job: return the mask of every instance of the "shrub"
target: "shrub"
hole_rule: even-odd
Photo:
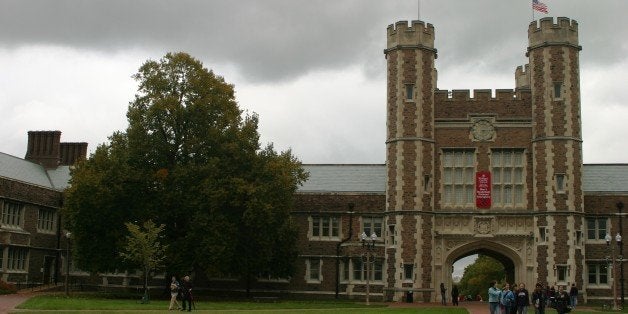
[[[0,281],[0,295],[5,294],[12,294],[17,292],[17,288],[13,284],[7,283],[1,280]]]

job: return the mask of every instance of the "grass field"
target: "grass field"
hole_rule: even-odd
[[[384,304],[374,304],[367,306],[363,303],[351,301],[308,301],[282,300],[277,302],[231,301],[202,301],[196,303],[196,311],[211,313],[289,313],[312,314],[323,313],[327,314],[336,313],[417,313],[417,308],[391,308]],[[100,295],[76,295],[68,298],[62,295],[40,295],[32,298],[18,306],[18,310],[28,310],[28,313],[49,313],[53,311],[57,313],[135,313],[139,312],[146,313],[166,313],[169,302],[164,300],[157,300],[151,301],[147,304],[141,304],[138,300],[106,298]],[[462,308],[421,308],[420,313],[431,314],[467,314],[466,310]]]
[[[465,308],[424,307],[418,308],[407,308],[389,307],[389,304],[377,303],[367,306],[362,302],[346,300],[337,301],[333,300],[315,300],[311,301],[299,300],[280,300],[276,302],[257,302],[246,300],[214,300],[196,302],[196,311],[208,313],[228,313],[232,314],[249,313],[294,313],[305,314],[362,313],[366,314],[373,313],[393,314],[397,313],[452,314],[468,314]],[[49,295],[39,295],[31,298],[20,305],[15,312],[40,313],[120,313],[168,313],[169,302],[165,300],[152,300],[146,304],[140,303],[138,299],[127,296],[123,298],[118,296],[103,294],[76,294],[70,297],[59,294],[51,294]],[[576,314],[628,313],[627,309],[620,312],[614,311],[602,311],[601,306],[594,306],[587,308],[580,308],[572,312]],[[552,309],[547,309],[548,314],[557,313]],[[531,308],[528,313],[534,313]],[[169,313],[178,313],[178,311],[173,311]]]

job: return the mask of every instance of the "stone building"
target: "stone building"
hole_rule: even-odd
[[[0,206],[1,210],[0,233],[0,279],[7,282],[32,285],[55,283],[59,281],[66,258],[64,254],[67,247],[67,242],[62,229],[59,211],[63,203],[63,191],[67,188],[70,175],[69,167],[77,160],[86,157],[88,143],[60,143],[61,131],[30,131],[28,136],[27,156],[23,159],[0,152]]]
[[[296,274],[291,278],[259,278],[253,286],[253,292],[285,292],[315,296],[403,300],[411,290],[414,301],[440,301],[439,287],[442,282],[451,292],[453,263],[462,258],[479,253],[494,257],[504,265],[509,282],[523,282],[530,286],[539,281],[553,285],[577,285],[584,300],[611,298],[614,286],[618,295],[623,291],[623,261],[612,268],[613,258],[623,253],[624,244],[617,246],[614,238],[607,247],[605,235],[623,233],[623,204],[628,203],[628,164],[583,164],[580,91],[578,23],[566,18],[545,18],[528,25],[527,65],[515,68],[514,90],[441,90],[437,88],[435,28],[421,21],[401,22],[388,26],[385,53],[387,65],[387,117],[386,164],[364,165],[304,165],[311,176],[298,191],[292,215],[299,228],[300,255]],[[0,227],[1,279],[8,281],[52,282],[62,273],[66,243],[58,213],[69,178],[69,165],[86,154],[86,143],[59,143],[60,132],[29,132],[28,149],[25,160],[0,153],[0,204],[2,208],[2,223]],[[242,289],[243,285],[233,278],[211,278],[210,288],[223,290]],[[110,285],[110,276],[99,274],[102,278],[91,277],[97,284]],[[378,236],[374,241],[357,238],[363,234]],[[119,285],[128,285],[128,280],[120,279]]]
[[[388,27],[385,54],[387,65],[387,132],[385,165],[308,165],[312,177],[300,190],[294,215],[302,226],[302,271],[291,282],[302,291],[363,297],[366,293],[366,250],[357,238],[358,234],[375,232],[378,236],[372,256],[369,293],[390,300],[400,300],[411,290],[416,301],[440,301],[439,287],[442,282],[451,292],[453,263],[464,257],[479,253],[494,257],[506,267],[508,281],[531,285],[541,282],[556,286],[576,284],[585,299],[608,298],[614,283],[619,291],[623,285],[611,273],[610,259],[623,251],[623,246],[606,246],[605,235],[620,233],[623,204],[628,201],[628,165],[583,165],[580,90],[578,23],[567,18],[544,18],[530,24],[528,30],[527,65],[515,68],[515,90],[456,90],[439,90],[434,62],[437,56],[434,27],[421,21],[399,22]]]

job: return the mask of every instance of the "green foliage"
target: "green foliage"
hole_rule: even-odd
[[[148,60],[133,77],[138,81],[138,93],[129,105],[127,116],[129,123],[126,132],[113,133],[109,144],[100,145],[93,155],[74,169],[64,208],[70,228],[75,235],[76,261],[81,269],[93,271],[108,271],[132,266],[119,255],[126,242],[124,222],[152,220],[164,226],[164,242],[167,246],[165,266],[170,273],[188,272],[193,269],[210,275],[229,274],[248,279],[259,274],[286,276],[293,274],[296,256],[296,230],[289,214],[296,189],[307,177],[299,161],[289,151],[278,153],[271,144],[262,148],[259,142],[257,115],[244,115],[235,100],[233,86],[203,67],[202,63],[185,53],[169,53],[158,61]]]
[[[465,268],[464,273],[459,285],[459,288],[462,295],[470,295],[475,298],[478,294],[482,296],[483,300],[488,300],[488,289],[490,286],[491,281],[495,280],[499,281],[505,278],[505,273],[504,266],[498,261],[491,257],[483,255],[479,255],[476,261]]]
[[[162,245],[160,242],[163,238],[162,232],[164,232],[165,224],[158,226],[151,220],[149,220],[141,226],[133,223],[125,223],[126,227],[129,233],[126,237],[126,245],[120,255],[126,260],[136,264],[144,269],[145,277],[149,271],[155,270],[162,266],[165,259],[165,251],[168,245]]]

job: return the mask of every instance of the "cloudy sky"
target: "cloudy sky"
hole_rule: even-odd
[[[421,19],[435,25],[439,89],[514,88],[514,67],[526,63],[527,27],[533,17],[529,0],[422,0],[419,7],[417,0],[335,0],[331,1],[303,0],[264,1],[154,0],[50,1],[0,0],[0,151],[21,157],[25,155],[27,130],[61,130],[63,142],[87,141],[91,151],[116,130],[124,130],[127,124],[125,113],[138,85],[131,77],[146,59],[158,59],[167,52],[187,51],[235,86],[238,101],[242,109],[260,114],[260,131],[263,143],[273,142],[280,151],[289,148],[305,163],[385,163],[385,61],[383,53],[387,25],[399,20]],[[607,163],[628,162],[628,88],[626,74],[628,67],[628,0],[544,0],[553,16],[566,16],[579,21],[583,127],[584,135],[584,159],[586,163]],[[545,16],[537,12],[535,19]]]

